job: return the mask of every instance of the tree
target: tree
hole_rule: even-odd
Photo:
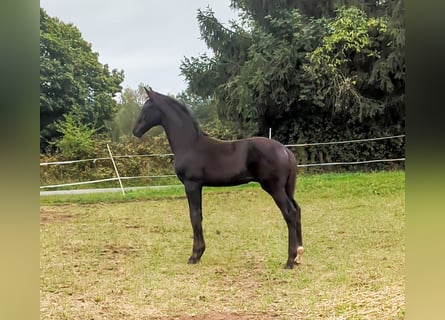
[[[338,15],[327,23],[325,35],[321,44],[309,54],[310,63],[304,67],[316,84],[317,92],[315,103],[322,107],[332,108],[333,111],[344,110],[360,120],[366,117],[373,117],[377,112],[382,112],[385,106],[383,102],[379,97],[383,95],[375,90],[366,90],[369,86],[369,75],[375,62],[379,59],[381,42],[387,29],[387,22],[383,19],[367,18],[366,14],[356,7],[344,8],[338,9]],[[370,36],[370,30],[374,31],[375,36]]]
[[[244,29],[235,22],[231,21],[231,28],[226,28],[215,18],[214,13],[209,7],[205,11],[198,10],[197,18],[200,28],[201,36],[205,43],[213,52],[213,58],[205,54],[198,57],[184,58],[180,66],[181,72],[185,77],[188,82],[188,89],[190,93],[200,96],[204,99],[214,97],[214,90],[217,90],[219,86],[227,82],[230,77],[237,74],[244,61],[246,61],[248,49],[251,44],[251,37]]]
[[[256,1],[233,1],[232,6],[243,11],[241,23],[231,22],[230,30],[219,23],[210,9],[206,11],[198,11],[198,19],[202,36],[207,45],[213,51],[214,57],[203,56],[184,60],[181,66],[181,71],[188,81],[191,93],[204,97],[212,97],[215,101],[219,117],[222,121],[231,123],[233,129],[245,136],[256,134],[264,135],[276,118],[287,117],[298,98],[299,92],[306,89],[302,80],[304,76],[300,69],[304,62],[305,54],[315,45],[313,28],[306,28],[302,17],[297,10],[290,10],[296,6],[296,1],[284,1],[277,0],[260,3]]]
[[[63,115],[64,120],[60,120],[55,123],[56,130],[61,133],[62,137],[54,143],[58,149],[58,150],[64,159],[80,159],[91,156],[94,149],[94,135],[96,134],[97,130],[85,124],[81,123],[79,110],[74,110],[67,114]]]
[[[114,141],[118,141],[119,139],[123,137],[132,135],[132,129],[134,122],[136,118],[139,113],[141,107],[144,103],[147,98],[145,91],[141,83],[135,91],[130,88],[126,88],[121,95],[119,101],[117,105],[117,111],[110,125],[111,131],[111,136]]]
[[[399,17],[394,19],[395,11],[392,20],[387,16],[376,18],[368,17],[365,12],[355,7],[337,9],[337,16],[329,21],[322,42],[309,56],[310,63],[304,67],[316,85],[317,93],[314,103],[325,108],[330,108],[333,112],[344,111],[354,119],[361,121],[373,119],[377,119],[395,107],[401,116],[403,116],[404,76],[404,34]]]
[[[257,24],[253,24],[252,35],[252,44],[249,49],[247,61],[241,66],[238,74],[230,78],[220,89],[224,97],[221,106],[221,113],[225,118],[240,124],[246,134],[250,135],[254,134],[265,135],[269,127],[274,126],[275,122],[289,117],[292,112],[298,107],[300,93],[308,90],[305,80],[305,75],[302,68],[306,60],[306,52],[312,50],[314,39],[313,29],[305,25],[301,16],[297,10],[284,10],[274,18],[270,16],[265,17],[267,28]]]
[[[241,21],[226,27],[219,23],[210,9],[197,12],[202,37],[214,55],[186,58],[181,65],[181,72],[187,78],[189,92],[197,96],[214,102],[220,120],[237,132],[240,136],[267,135],[269,126],[273,129],[273,138],[285,143],[349,140],[404,133],[405,48],[403,4],[402,0],[388,1],[354,0],[311,1],[273,0],[269,1],[247,0],[232,0],[232,7],[240,10]],[[305,162],[352,161],[367,155],[382,158],[403,156],[403,140],[383,144],[369,143],[351,150],[350,146],[340,145],[307,148],[300,156]]]
[[[106,131],[106,121],[112,118],[116,109],[115,95],[121,90],[120,85],[124,77],[123,72],[114,69],[110,71],[108,65],[102,65],[98,59],[98,53],[93,52],[90,44],[83,39],[79,30],[73,24],[66,24],[55,18],[49,17],[41,7],[40,12],[40,147],[43,152],[50,143],[60,138],[62,133],[57,131],[56,122],[64,119],[64,115],[77,108],[81,123],[91,125],[99,131]]]
[[[181,101],[189,106],[193,111],[194,115],[197,119],[203,131],[212,136],[221,139],[236,139],[237,137],[236,133],[228,126],[221,122],[218,116],[217,107],[214,99],[209,97],[203,98],[190,92],[189,90],[185,90],[174,97],[180,101]]]

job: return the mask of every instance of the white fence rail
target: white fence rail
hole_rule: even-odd
[[[40,163],[40,166],[60,165],[64,165],[89,161],[93,162],[104,160],[108,160],[112,162],[116,175],[116,177],[94,180],[68,183],[49,185],[40,186],[40,189],[44,189],[57,188],[80,185],[100,183],[100,182],[119,181],[122,193],[125,195],[124,188],[121,180],[139,179],[142,178],[159,178],[176,177],[176,174],[160,175],[134,176],[135,177],[121,177],[119,174],[118,169],[113,159],[124,158],[149,157],[170,157],[174,155],[172,153],[158,154],[134,155],[113,155],[108,145],[107,146],[110,156],[111,157],[104,157],[85,159],[50,162],[44,162]],[[383,140],[389,139],[404,138],[406,135],[397,135],[392,136],[364,139],[351,140],[327,142],[295,144],[287,144],[286,147],[303,147],[323,145],[344,144]],[[385,162],[398,162],[405,161],[404,156],[403,158],[367,160],[351,162],[336,162],[324,163],[302,164],[296,165],[300,167],[333,166],[334,165],[352,165]]]

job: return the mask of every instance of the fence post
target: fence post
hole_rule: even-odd
[[[117,177],[121,188],[122,193],[125,197],[125,192],[123,186],[119,173],[112,154],[108,144],[107,143],[107,148],[110,155],[111,160],[113,164]]]

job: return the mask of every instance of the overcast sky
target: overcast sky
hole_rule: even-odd
[[[201,41],[197,19],[197,9],[204,9],[208,6],[213,10],[219,21],[225,24],[230,20],[237,18],[237,12],[229,8],[230,0],[112,0],[104,1],[82,0],[41,0],[40,5],[50,17],[55,17],[66,23],[72,23],[81,31],[83,39],[91,43],[94,51],[99,53],[99,59],[102,64],[108,64],[111,69],[124,69],[125,77],[122,87],[135,89],[141,83],[150,85],[153,89],[162,93],[178,93],[186,88],[185,80],[180,74],[179,66],[184,57],[196,56],[208,51],[203,40]]]

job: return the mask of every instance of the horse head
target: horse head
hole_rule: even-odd
[[[148,96],[148,98],[142,107],[134,125],[132,130],[134,135],[139,138],[143,136],[143,134],[153,127],[160,124],[162,115],[158,105],[156,102],[156,94],[149,86],[148,90],[145,86],[144,88]]]

